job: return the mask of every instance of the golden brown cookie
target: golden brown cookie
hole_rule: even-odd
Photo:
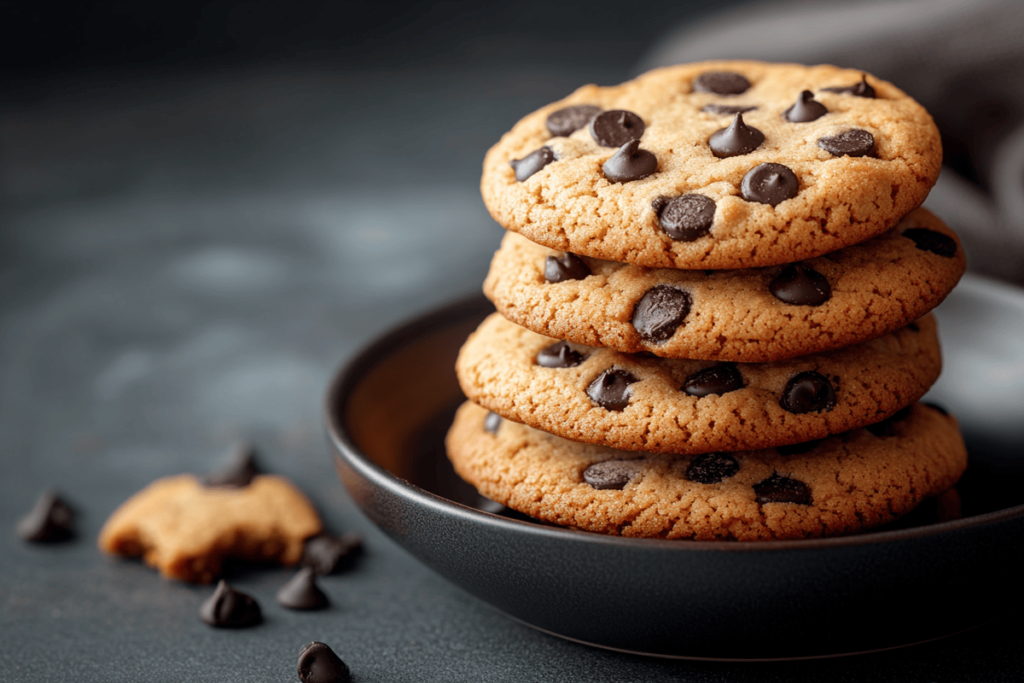
[[[921,397],[940,375],[941,359],[934,318],[931,314],[894,333],[842,349],[764,364],[737,364],[637,356],[611,350],[573,345],[531,332],[493,313],[470,336],[459,353],[455,369],[465,396],[502,416],[574,440],[629,450],[680,453],[697,453],[721,450],[750,450],[820,438],[879,421]]]
[[[157,480],[122,504],[105,523],[99,537],[99,548],[114,554],[143,557],[146,563],[157,568],[165,577],[208,584],[220,575],[222,563],[226,557],[294,565],[301,559],[304,539],[320,532],[322,525],[316,512],[306,497],[285,478],[272,475],[257,475],[249,485],[237,488],[203,486],[196,477],[186,474]]]
[[[953,487],[967,465],[966,451],[954,418],[923,404],[913,405],[884,422],[808,444],[751,452],[713,453],[699,455],[641,454],[574,442],[510,421],[488,422],[488,410],[468,402],[459,409],[447,439],[448,454],[458,474],[487,498],[541,520],[583,530],[633,537],[710,540],[723,539],[747,540],[787,539],[848,534],[884,524],[914,509],[921,501]]]
[[[486,154],[480,190],[491,215],[504,227],[550,248],[603,259],[661,268],[714,269],[763,267],[815,257],[881,234],[922,203],[938,176],[942,155],[938,130],[924,108],[890,83],[845,68],[731,61],[680,65],[652,71],[617,87],[584,86],[569,96],[523,118]]]
[[[602,346],[629,353],[647,351],[665,357],[748,362],[766,362],[833,349],[871,339],[901,328],[939,305],[962,276],[966,265],[956,235],[929,211],[918,208],[892,230],[868,241],[792,265],[747,270],[697,271],[649,268],[583,257],[573,270],[565,268],[566,255],[532,243],[515,233],[508,233],[493,259],[483,290],[505,317],[540,334],[592,346]],[[644,305],[666,286],[684,294],[673,300],[664,296],[665,310]]]

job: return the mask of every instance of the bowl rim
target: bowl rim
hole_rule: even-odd
[[[681,552],[777,552],[839,548],[891,543],[936,536],[999,523],[1024,515],[1024,504],[966,518],[906,529],[875,532],[869,531],[851,536],[767,541],[702,541],[694,540],[629,538],[545,525],[503,517],[458,503],[421,488],[393,474],[374,462],[358,448],[346,430],[342,417],[358,384],[378,362],[426,334],[468,319],[467,309],[485,309],[489,304],[481,293],[458,299],[399,323],[368,342],[337,369],[329,382],[323,404],[325,428],[333,451],[342,455],[347,463],[366,479],[395,496],[438,513],[453,516],[461,522],[491,527],[495,530],[566,542],[609,544],[626,548]],[[995,298],[1024,312],[1024,290],[986,277],[967,273],[957,287]]]

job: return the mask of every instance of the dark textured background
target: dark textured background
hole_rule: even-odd
[[[1024,663],[1008,623],[909,650],[832,662],[742,665],[661,662],[599,651],[556,640],[516,624],[445,583],[377,533],[344,496],[330,465],[320,423],[320,399],[331,370],[376,334],[412,314],[478,289],[501,234],[480,203],[477,187],[483,153],[519,116],[588,82],[621,82],[663,30],[726,2],[648,2],[642,17],[622,3],[592,2],[585,7],[532,2],[512,4],[259,2],[38,2],[0,9],[0,441],[0,594],[0,681],[292,681],[299,645],[325,640],[349,663],[358,681],[837,680],[1008,680]],[[256,440],[267,468],[289,475],[307,491],[336,530],[357,530],[367,537],[367,554],[353,572],[322,581],[336,606],[321,614],[295,614],[276,607],[271,596],[290,572],[276,569],[236,571],[232,579],[263,604],[267,624],[242,633],[210,630],[195,615],[209,589],[166,582],[138,563],[111,561],[93,543],[103,519],[129,495],[160,475],[207,469],[238,436]],[[9,530],[45,486],[62,490],[81,512],[79,542],[54,548],[23,545]]]

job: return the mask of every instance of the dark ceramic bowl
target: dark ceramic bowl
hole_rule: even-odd
[[[473,489],[458,479],[444,456],[443,437],[461,394],[452,370],[458,347],[492,307],[480,297],[462,301],[414,320],[377,340],[347,365],[332,382],[326,401],[327,427],[340,479],[360,508],[395,541],[445,578],[517,620],[555,635],[596,646],[659,656],[719,659],[776,659],[826,656],[876,650],[929,640],[970,628],[1019,605],[1024,558],[1024,364],[1024,292],[978,278],[968,277],[937,311],[947,360],[943,378],[928,396],[960,416],[972,461],[960,485],[965,517],[955,521],[881,530],[852,537],[782,542],[690,542],[617,538],[548,526],[509,512],[488,513]]]

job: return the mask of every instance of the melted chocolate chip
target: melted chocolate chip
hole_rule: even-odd
[[[496,436],[502,422],[501,416],[493,412],[489,412],[484,422],[484,427],[486,431]]]
[[[712,134],[708,143],[714,155],[719,158],[728,158],[746,154],[755,150],[764,142],[765,136],[760,130],[746,125],[743,120],[742,114],[737,113],[729,126],[719,130]]]
[[[303,683],[349,683],[351,679],[349,668],[330,647],[323,643],[314,641],[304,646],[300,649],[298,661],[298,678]]]
[[[594,140],[602,147],[620,148],[629,141],[640,139],[645,129],[645,124],[642,118],[635,113],[625,110],[611,110],[600,113],[590,121],[590,132]]]
[[[671,198],[660,197],[653,202],[652,206],[657,216],[659,226],[672,240],[688,242],[697,240],[710,232],[716,208],[714,200],[700,194],[689,194]]]
[[[251,596],[233,589],[224,580],[220,580],[212,596],[203,602],[199,610],[200,617],[204,622],[212,626],[222,628],[241,628],[259,624],[262,620],[261,610],[256,602]]]
[[[716,104],[712,103],[702,107],[701,111],[707,113],[719,115],[731,115],[756,110],[758,107],[754,105],[732,105]]]
[[[783,116],[787,121],[797,123],[814,121],[829,112],[827,108],[822,104],[813,98],[813,92],[804,89],[801,93],[795,104],[786,109]]]
[[[945,408],[940,405],[933,402],[928,402],[922,401],[921,404],[933,409],[939,412],[944,416],[948,416],[949,412]]]
[[[544,146],[527,155],[521,159],[514,159],[509,162],[515,173],[516,181],[523,182],[556,159],[553,151],[550,147]]]
[[[301,562],[302,566],[311,568],[316,574],[325,575],[336,573],[349,567],[362,550],[362,538],[355,533],[346,533],[339,537],[326,532],[308,539],[304,543]]]
[[[537,355],[536,360],[536,364],[542,367],[551,368],[563,368],[574,367],[580,364],[585,358],[585,355],[575,350],[565,341],[560,341],[541,350]]]
[[[545,261],[545,280],[549,283],[558,283],[571,280],[579,280],[591,275],[591,270],[583,260],[574,254],[565,251],[560,257],[548,256]]]
[[[810,488],[804,483],[798,480],[773,473],[772,476],[753,486],[756,497],[756,501],[760,504],[775,503],[794,503],[808,506],[812,501]]]
[[[720,395],[744,388],[742,376],[734,364],[726,363],[705,368],[687,377],[681,390],[689,396],[702,397],[713,395]]]
[[[786,304],[806,306],[818,306],[827,302],[831,297],[831,287],[826,277],[820,273],[808,267],[797,264],[789,264],[769,283],[769,289],[773,296]]]
[[[778,446],[776,449],[779,454],[785,456],[789,456],[806,453],[812,450],[822,443],[823,439],[814,440],[781,446]]]
[[[637,469],[634,461],[611,460],[593,464],[586,468],[583,473],[584,481],[595,489],[606,490],[622,490],[634,475]]]
[[[603,164],[602,169],[605,177],[612,182],[627,182],[641,179],[652,174],[657,170],[658,164],[656,156],[649,151],[639,148],[640,141],[636,139],[627,142],[612,156]]]
[[[52,543],[70,540],[74,535],[73,527],[74,515],[72,509],[53,492],[45,492],[38,498],[31,511],[17,522],[15,529],[17,536],[25,541],[36,543]]]
[[[924,228],[911,228],[903,231],[902,236],[911,239],[919,250],[927,251],[948,258],[954,256],[957,250],[957,244],[953,239],[943,234],[936,231]]]
[[[852,86],[835,86],[822,88],[823,91],[832,92],[843,94],[849,94],[861,97],[870,98],[876,98],[875,90],[866,82],[866,74],[862,74],[862,80],[858,83]]]
[[[733,476],[739,471],[740,465],[734,457],[725,453],[706,453],[695,457],[688,466],[685,475],[688,480],[703,484],[715,484]]]
[[[711,93],[722,95],[736,95],[741,94],[749,89],[751,85],[748,79],[739,73],[724,71],[711,71],[699,75],[693,82],[693,91]]]
[[[628,405],[631,394],[631,385],[639,380],[627,371],[616,369],[607,369],[588,386],[587,394],[590,399],[599,405],[609,410],[621,411]]]
[[[563,108],[549,114],[546,120],[546,127],[554,137],[567,137],[577,130],[588,125],[592,119],[601,112],[601,108],[594,105],[576,105]]]
[[[867,131],[860,129],[852,129],[833,136],[820,138],[817,143],[819,147],[827,151],[834,156],[862,157],[873,153],[875,142],[873,135]]]
[[[255,458],[255,448],[251,443],[241,442],[234,445],[224,459],[221,468],[204,476],[202,480],[203,484],[208,487],[241,488],[248,486],[256,475],[261,473]]]
[[[775,206],[785,200],[796,196],[799,190],[799,182],[792,170],[782,164],[772,163],[763,163],[750,170],[744,177],[741,184],[741,191],[743,198],[749,201]]]
[[[780,406],[789,412],[796,414],[831,411],[836,406],[836,398],[834,388],[827,378],[815,371],[807,371],[798,374],[791,378],[785,386],[780,402]]]
[[[670,338],[684,321],[690,311],[692,299],[689,293],[667,285],[658,285],[647,291],[634,308],[631,322],[640,336],[647,341],[662,342]]]
[[[276,593],[276,601],[282,606],[290,609],[301,610],[312,610],[324,608],[330,604],[328,598],[316,584],[314,570],[309,567],[303,567]]]

